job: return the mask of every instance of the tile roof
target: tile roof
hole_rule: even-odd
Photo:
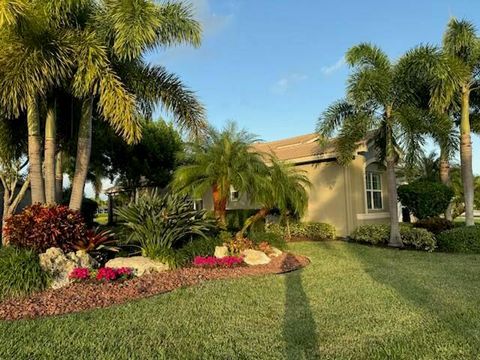
[[[272,154],[279,158],[280,160],[289,161],[297,160],[302,158],[319,157],[335,157],[335,149],[333,144],[329,144],[324,148],[320,147],[318,140],[318,134],[313,133],[294,137],[275,141],[256,143],[254,146],[255,150],[260,152]]]

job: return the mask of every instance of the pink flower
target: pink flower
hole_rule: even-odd
[[[228,256],[221,258],[217,258],[213,256],[201,257],[203,256],[196,256],[193,261],[193,265],[197,267],[205,267],[209,268],[218,267],[233,267],[239,265],[243,263],[243,258],[236,256]]]
[[[123,268],[113,268],[103,267],[105,268],[100,268],[97,273],[96,279],[100,281],[113,281],[117,280],[121,278],[128,278],[132,276],[133,276],[133,272],[131,268],[121,267]]]
[[[79,280],[85,280],[90,278],[90,270],[87,268],[82,268],[78,267],[80,268],[74,268],[70,274],[69,273],[69,277],[70,279]]]

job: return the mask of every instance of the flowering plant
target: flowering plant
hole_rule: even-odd
[[[243,258],[236,256],[228,256],[221,258],[217,258],[213,256],[201,257],[203,256],[196,256],[193,261],[193,265],[197,267],[205,267],[209,268],[218,267],[224,267],[229,268],[241,265],[243,262]]]
[[[69,274],[69,278],[74,280],[81,281],[92,279],[99,281],[113,281],[127,279],[133,277],[133,269],[124,267],[120,268],[109,268],[107,267],[101,268],[96,272],[92,272],[87,268],[83,268],[79,267],[72,270],[73,271]]]

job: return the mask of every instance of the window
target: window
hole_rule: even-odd
[[[234,202],[238,201],[240,196],[238,191],[237,191],[232,187],[230,187],[230,201]]]
[[[366,185],[367,207],[368,210],[379,210],[383,209],[383,198],[382,193],[381,174],[373,172],[366,172]]]
[[[194,210],[202,210],[203,208],[203,200],[201,199],[197,199],[193,201],[193,206]]]

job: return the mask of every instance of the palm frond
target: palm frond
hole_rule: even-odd
[[[353,47],[348,50],[345,57],[347,62],[350,66],[364,68],[373,68],[384,71],[389,71],[391,66],[390,62],[387,55],[378,47],[372,44],[366,43],[362,43]]]
[[[476,35],[476,28],[472,23],[466,20],[459,20],[453,17],[448,23],[446,32],[444,33],[443,46],[447,53],[459,58],[466,63],[470,63],[474,57],[478,43],[478,39]]]
[[[26,14],[26,11],[29,6],[29,1],[25,0],[0,0],[0,27],[8,26],[12,25],[16,23],[18,17]]]

